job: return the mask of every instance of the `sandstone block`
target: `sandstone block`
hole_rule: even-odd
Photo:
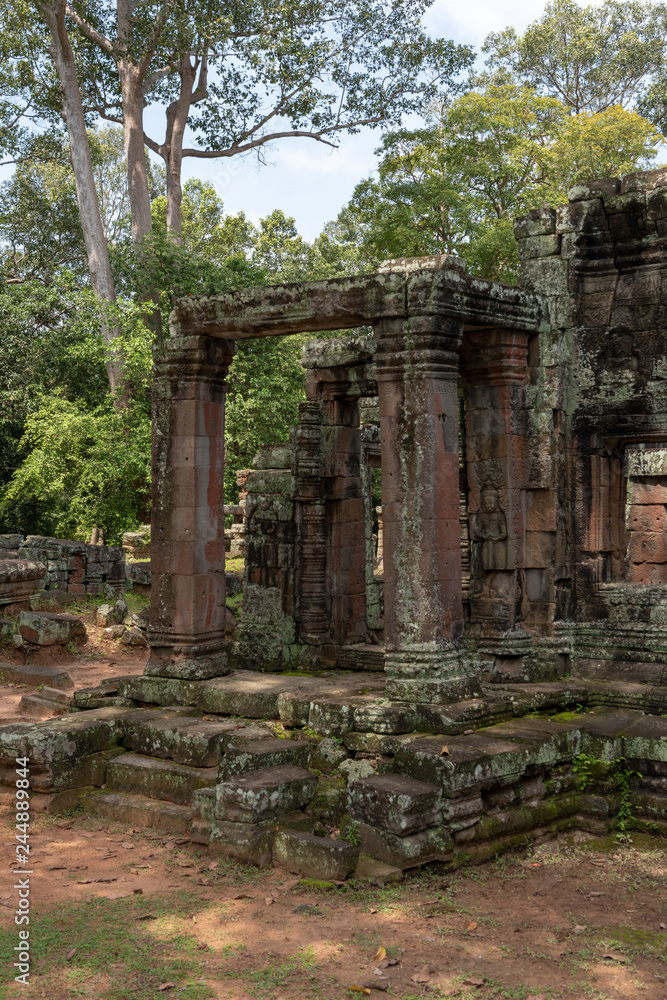
[[[133,753],[125,753],[113,759],[108,769],[106,784],[108,789],[144,795],[148,797],[185,805],[191,804],[194,791],[199,788],[211,788],[215,786],[217,772],[215,768],[199,768],[182,765],[162,759],[157,759]]]
[[[96,621],[98,626],[105,627],[113,625],[118,625],[123,623],[128,613],[128,606],[124,600],[120,599],[113,604],[104,604],[98,607],[96,613]]]
[[[142,647],[148,647],[148,642],[146,636],[140,629],[133,625],[132,627],[125,629],[120,637],[121,642],[126,645],[134,645]]]
[[[273,848],[273,861],[291,872],[323,880],[342,881],[356,866],[359,853],[357,848],[344,841],[320,837],[307,833],[292,831],[285,831],[276,833]]]
[[[351,782],[348,789],[348,811],[353,818],[361,820],[374,827],[380,827],[401,836],[415,833],[440,823],[442,812],[442,794],[436,786],[400,775],[392,774],[382,774],[358,779]]]
[[[313,763],[315,766],[336,767],[350,756],[345,747],[341,745],[333,739],[329,738],[325,738],[319,742],[313,753]]]
[[[66,644],[78,636],[85,635],[85,627],[82,621],[74,616],[67,614],[55,614],[44,612],[25,611],[20,613],[18,620],[18,629],[24,641],[43,646],[47,645]]]
[[[146,713],[134,718],[130,717],[126,720],[123,745],[139,754],[167,759],[194,767],[213,767],[219,764],[223,751],[223,738],[233,726],[229,723],[222,723],[205,721],[195,717],[160,717],[160,713]]]
[[[443,827],[434,827],[411,835],[399,836],[381,828],[373,827],[363,822],[358,822],[359,847],[361,851],[389,865],[403,869],[413,867],[434,860],[449,860],[453,851],[453,841],[449,833]]]
[[[369,777],[375,774],[375,770],[367,759],[362,759],[356,760],[348,759],[343,761],[338,767],[339,772],[344,775],[348,783]]]
[[[384,884],[390,884],[402,881],[404,877],[402,869],[385,863],[372,858],[367,855],[361,854],[354,872],[354,880],[361,882],[370,882],[374,884],[380,882]]]
[[[255,823],[299,809],[308,803],[313,796],[317,783],[316,777],[304,769],[287,765],[259,769],[229,780],[217,786],[216,816],[220,819],[236,822]]]
[[[244,745],[235,747],[228,744],[218,772],[218,781],[224,782],[233,776],[262,768],[273,767],[286,764],[306,768],[310,761],[310,748],[308,743],[268,737],[248,742]]]
[[[17,684],[27,684],[35,687],[46,684],[56,688],[65,689],[73,687],[72,679],[67,671],[61,668],[30,664],[19,666],[11,664],[0,663],[0,677]]]

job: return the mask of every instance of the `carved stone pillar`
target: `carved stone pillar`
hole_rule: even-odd
[[[435,315],[381,321],[374,329],[379,348],[375,356],[380,413],[382,452],[382,500],[385,597],[385,669],[388,676],[388,695],[399,700],[440,703],[460,700],[476,691],[476,680],[467,674],[460,640],[463,633],[460,536],[457,377],[458,367],[457,349],[461,334],[460,321]]]
[[[200,679],[226,674],[228,669],[225,645],[225,573],[223,488],[225,379],[234,351],[234,342],[200,336],[168,338],[157,353],[153,398],[153,503],[151,557],[152,580],[149,643],[152,652],[145,673],[159,676]]]
[[[522,601],[526,510],[525,491],[527,480],[526,460],[525,389],[528,373],[528,335],[522,332],[490,329],[466,334],[460,351],[466,408],[466,441],[472,550],[470,599],[472,630],[487,635],[502,633],[518,625]]]

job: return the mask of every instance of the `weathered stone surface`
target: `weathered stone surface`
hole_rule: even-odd
[[[299,809],[308,803],[314,794],[317,783],[316,777],[302,768],[286,765],[259,769],[228,780],[217,786],[216,818],[234,822],[255,823]]]
[[[354,870],[357,864],[359,853],[357,848],[344,841],[320,837],[307,833],[290,831],[276,833],[273,846],[273,861],[293,873],[330,881],[342,881]]]
[[[0,727],[0,762],[14,761],[19,757],[28,757],[33,763],[51,765],[111,749],[120,743],[123,733],[124,719],[128,712],[118,708],[106,708],[62,717],[37,724],[14,723]]]
[[[371,775],[375,774],[375,770],[369,761],[363,758],[356,760],[348,759],[341,762],[338,766],[339,772],[344,775],[348,783],[367,777]]]
[[[440,823],[442,815],[442,793],[436,786],[399,775],[383,774],[358,779],[351,782],[348,789],[348,812],[355,819],[361,820],[371,826],[380,827],[401,836],[415,833]]]
[[[144,828],[160,830],[184,836],[188,833],[192,817],[192,811],[189,807],[133,794],[95,789],[86,791],[80,798],[84,811],[93,813],[116,822],[124,822]]]
[[[64,645],[70,642],[76,637],[85,635],[85,627],[80,618],[67,614],[57,614],[30,611],[20,613],[18,620],[18,629],[24,641],[43,646],[58,644]]]
[[[96,622],[98,626],[105,627],[113,625],[118,625],[123,623],[129,611],[127,603],[124,600],[120,599],[113,604],[103,604],[98,607],[96,613]]]
[[[120,637],[121,642],[126,645],[134,645],[142,647],[148,647],[148,642],[144,633],[144,632],[135,626],[133,626],[124,630]]]
[[[357,831],[360,851],[389,865],[403,869],[413,867],[434,860],[448,860],[453,854],[453,841],[448,832],[443,828],[434,827],[411,835],[399,836],[381,828],[373,827],[363,822],[357,822]]]
[[[318,767],[336,767],[350,756],[345,747],[331,738],[325,738],[318,743],[313,752],[313,764]]]
[[[16,684],[27,684],[35,687],[46,684],[54,688],[68,689],[74,686],[69,674],[63,668],[51,667],[45,665],[27,664],[21,666],[0,662],[0,676],[5,682],[10,681]]]
[[[236,775],[262,768],[273,767],[286,764],[304,768],[310,763],[310,748],[308,743],[268,737],[248,742],[241,746],[232,746],[228,741],[226,751],[218,770],[218,780],[223,782]]]
[[[43,590],[47,571],[46,565],[42,562],[36,560],[19,558],[11,559],[1,558],[0,563],[0,604],[9,604],[28,600],[35,593]],[[4,551],[0,549],[0,556]]]
[[[126,753],[115,758],[109,766],[105,786],[110,790],[116,790],[185,805],[191,805],[194,791],[203,787],[214,788],[217,780],[217,768],[200,768],[186,766],[162,759],[157,759],[133,753]]]
[[[404,877],[402,869],[377,860],[361,853],[358,860],[357,866],[354,872],[354,880],[362,883],[367,882],[375,884],[392,884],[402,881]]]
[[[209,853],[231,858],[265,867],[271,863],[273,842],[276,832],[287,829],[301,830],[309,833],[312,828],[312,820],[299,810],[295,810],[281,816],[256,823],[236,822],[215,819],[210,828],[209,841]]]
[[[233,726],[229,723],[205,721],[199,718],[161,716],[157,713],[144,713],[128,717],[122,744],[136,753],[168,759],[193,767],[214,767],[218,765],[223,753],[223,740]]]

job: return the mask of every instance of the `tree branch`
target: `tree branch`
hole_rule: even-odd
[[[112,41],[96,29],[87,21],[83,18],[67,3],[65,6],[65,12],[77,25],[83,34],[92,42],[108,53],[112,53],[113,49]]]

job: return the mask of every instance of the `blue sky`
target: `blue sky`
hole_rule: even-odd
[[[333,151],[311,140],[287,139],[267,152],[267,164],[258,167],[256,159],[207,161],[184,159],[184,178],[196,176],[214,183],[225,204],[226,211],[232,213],[243,210],[255,222],[277,207],[295,218],[300,232],[307,239],[313,239],[349,199],[357,182],[371,173],[376,163],[374,152],[380,141],[379,132],[368,130],[356,136],[343,136],[339,150]],[[511,25],[520,30],[539,17],[546,4],[525,0],[468,0],[456,3],[451,0],[435,0],[424,21],[430,34],[480,47],[489,32]]]

